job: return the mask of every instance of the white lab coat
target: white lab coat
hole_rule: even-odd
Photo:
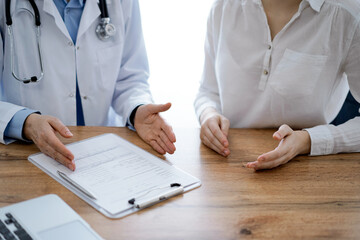
[[[23,84],[12,77],[10,51],[10,43],[5,22],[5,1],[0,1],[0,28],[1,34],[0,45],[4,47],[0,49],[0,120],[0,142],[5,143],[3,133],[8,123],[16,112],[25,107],[39,111],[43,114],[57,117],[67,125],[76,125],[76,77],[78,81],[83,108],[85,124],[89,126],[102,125],[120,125],[124,126],[132,111],[137,105],[151,103],[152,99],[147,81],[148,77],[148,65],[141,27],[138,0],[108,0],[109,15],[117,30],[116,35],[107,42],[99,40],[95,33],[100,17],[100,11],[96,0],[87,0],[84,8],[75,47],[53,0],[36,0],[39,9],[42,23],[41,30],[41,43],[42,59],[44,67],[44,79],[38,83]],[[34,18],[28,11],[33,12],[31,6],[27,0],[12,0],[11,14],[12,13],[16,55],[18,63],[16,67],[20,76],[28,76],[39,75],[39,59],[37,55]],[[121,116],[120,122],[115,120],[116,115]]]

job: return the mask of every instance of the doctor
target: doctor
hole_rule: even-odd
[[[15,139],[33,141],[41,151],[75,171],[74,155],[60,142],[55,133],[68,138],[73,135],[65,125],[110,126],[127,126],[134,127],[141,138],[161,154],[174,153],[175,149],[174,143],[176,139],[171,127],[163,119],[158,113],[168,110],[172,104],[157,105],[153,104],[148,82],[148,63],[142,33],[138,0],[109,0],[105,1],[89,0],[6,0],[0,2],[0,68],[0,142],[4,144],[12,143]]]

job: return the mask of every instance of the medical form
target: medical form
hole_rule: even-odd
[[[40,153],[30,156],[29,160],[45,172],[105,215],[112,218],[118,218],[139,210],[136,206],[141,205],[141,202],[150,202],[154,204],[173,196],[171,193],[178,194],[200,186],[200,180],[172,165],[168,162],[157,157],[149,153],[114,134],[104,134],[86,140],[67,145],[70,151],[74,154],[75,158],[76,169],[74,172],[44,154]],[[138,201],[138,205],[134,205],[134,201]]]

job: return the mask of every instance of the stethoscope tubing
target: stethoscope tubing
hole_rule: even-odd
[[[40,26],[41,24],[40,14],[37,6],[34,0],[28,0],[33,9],[34,13],[33,12],[35,23],[36,26]],[[6,11],[5,16],[6,14],[6,23],[8,26],[13,24],[10,10],[11,12],[11,0],[5,0],[5,5]]]
[[[24,83],[37,82],[41,81],[44,75],[43,66],[42,56],[41,51],[40,34],[41,36],[40,29],[41,23],[39,11],[34,1],[35,0],[28,0],[32,7],[34,12],[29,11],[30,14],[34,16],[35,22],[35,24],[37,28],[36,33],[37,45],[37,49],[40,65],[40,74],[37,76],[33,76],[29,78],[22,78],[17,74],[15,72],[15,55],[14,36],[12,26],[12,20],[10,11],[11,7],[11,0],[6,0],[5,4],[6,10],[6,22],[8,30],[8,33],[10,41],[11,66],[12,76],[17,80]]]
[[[40,15],[38,8],[34,0],[28,0],[33,9],[33,13],[30,11],[28,12],[34,16],[36,28],[37,26],[36,34],[38,54],[40,65],[40,74],[37,76],[33,76],[29,78],[21,78],[20,75],[15,73],[15,55],[14,36],[12,26],[13,23],[11,15],[11,0],[5,0],[5,6],[6,24],[8,28],[8,33],[10,41],[10,45],[11,65],[12,76],[17,80],[24,83],[37,82],[43,79],[44,73],[43,63],[41,51],[41,47],[40,38],[41,34],[40,31],[41,22]],[[101,19],[99,24],[95,31],[97,35],[100,40],[105,41],[114,35],[116,31],[115,26],[111,24],[108,12],[106,0],[99,0],[98,4],[101,12]]]
[[[109,18],[109,16],[107,6],[106,0],[100,0],[99,3],[99,5],[101,13],[101,17],[102,19],[105,18]]]

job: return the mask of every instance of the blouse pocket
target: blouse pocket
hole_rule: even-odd
[[[286,98],[293,98],[306,97],[312,94],[317,83],[324,66],[327,60],[327,56],[321,55],[314,55],[297,52],[289,49],[286,49],[284,54],[271,77],[270,85],[277,93]]]

